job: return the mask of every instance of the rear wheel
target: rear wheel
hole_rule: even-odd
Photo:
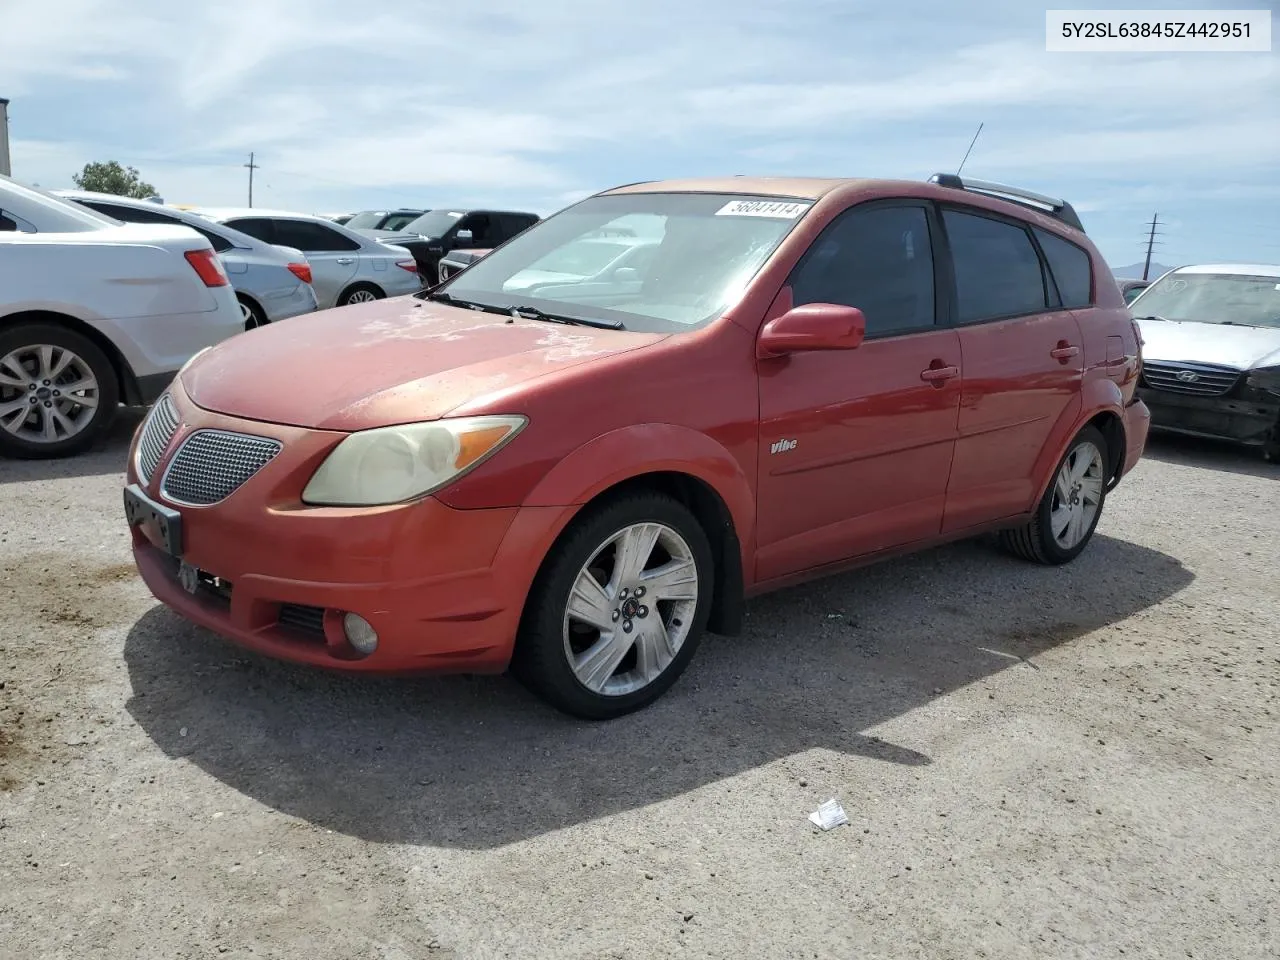
[[[86,336],[53,324],[30,324],[0,332],[0,455],[31,459],[53,458],[74,455],[88,448],[113,419],[120,399],[116,370],[101,349]]]
[[[706,536],[693,514],[680,503],[659,494],[636,494],[590,509],[556,544],[533,586],[511,666],[523,682],[561,711],[586,719],[609,719],[634,711],[655,700],[674,684],[693,656],[706,623],[712,598],[712,556]]]
[[[248,298],[243,296],[237,296],[244,322],[244,326],[246,331],[265,325],[270,322],[266,315],[258,305]]]
[[[1001,545],[1014,554],[1032,562],[1053,565],[1069,562],[1081,553],[1091,539],[1101,515],[1106,495],[1108,448],[1102,433],[1093,426],[1087,426],[1075,437],[1055,472],[1053,480],[1029,522],[1022,527],[1001,532]]]
[[[373,284],[359,283],[348,288],[339,296],[337,306],[346,306],[354,304],[371,302],[385,298],[384,292]]]

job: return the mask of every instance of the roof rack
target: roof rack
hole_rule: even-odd
[[[1017,187],[984,180],[964,179],[954,174],[939,173],[932,176],[929,182],[945,187],[983,194],[1006,200],[1047,214],[1084,233],[1084,227],[1072,206],[1066,200],[1050,197]]]

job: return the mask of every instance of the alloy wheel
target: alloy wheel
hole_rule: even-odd
[[[101,387],[89,364],[71,349],[51,344],[32,344],[17,348],[0,358],[0,428],[18,438],[32,443],[49,444],[66,440],[83,432],[93,420],[101,397]]]
[[[607,696],[624,696],[649,686],[670,667],[692,629],[699,593],[698,567],[689,544],[675,529],[661,523],[647,522],[626,526],[600,545],[579,572],[570,591],[563,622],[564,653],[578,681],[592,692]]]
[[[347,304],[374,302],[377,298],[373,291],[366,289],[360,289],[351,292],[347,298]]]
[[[1070,550],[1080,543],[1091,531],[1102,502],[1105,473],[1101,451],[1091,441],[1083,441],[1074,448],[1064,461],[1055,480],[1054,494],[1050,509],[1050,529],[1056,543],[1064,550]]]

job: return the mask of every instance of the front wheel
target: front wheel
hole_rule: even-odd
[[[1029,522],[1022,527],[1001,532],[1001,543],[1010,552],[1029,561],[1050,565],[1063,564],[1076,558],[1091,540],[1101,515],[1106,495],[1108,448],[1103,433],[1089,425],[1077,435],[1059,464],[1053,480]]]
[[[116,372],[109,359],[93,341],[74,331],[51,323],[18,326],[0,333],[0,455],[31,459],[49,459],[77,454],[88,448],[113,419],[120,399]]]
[[[524,683],[563,712],[586,719],[613,719],[650,704],[674,684],[693,656],[709,614],[713,580],[711,551],[706,535],[694,515],[679,502],[658,494],[635,494],[595,508],[584,514],[553,548],[533,586],[513,658],[513,670]]]

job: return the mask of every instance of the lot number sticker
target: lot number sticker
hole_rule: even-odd
[[[810,204],[802,202],[736,200],[728,203],[716,212],[716,216],[751,216],[794,220],[808,210]]]

